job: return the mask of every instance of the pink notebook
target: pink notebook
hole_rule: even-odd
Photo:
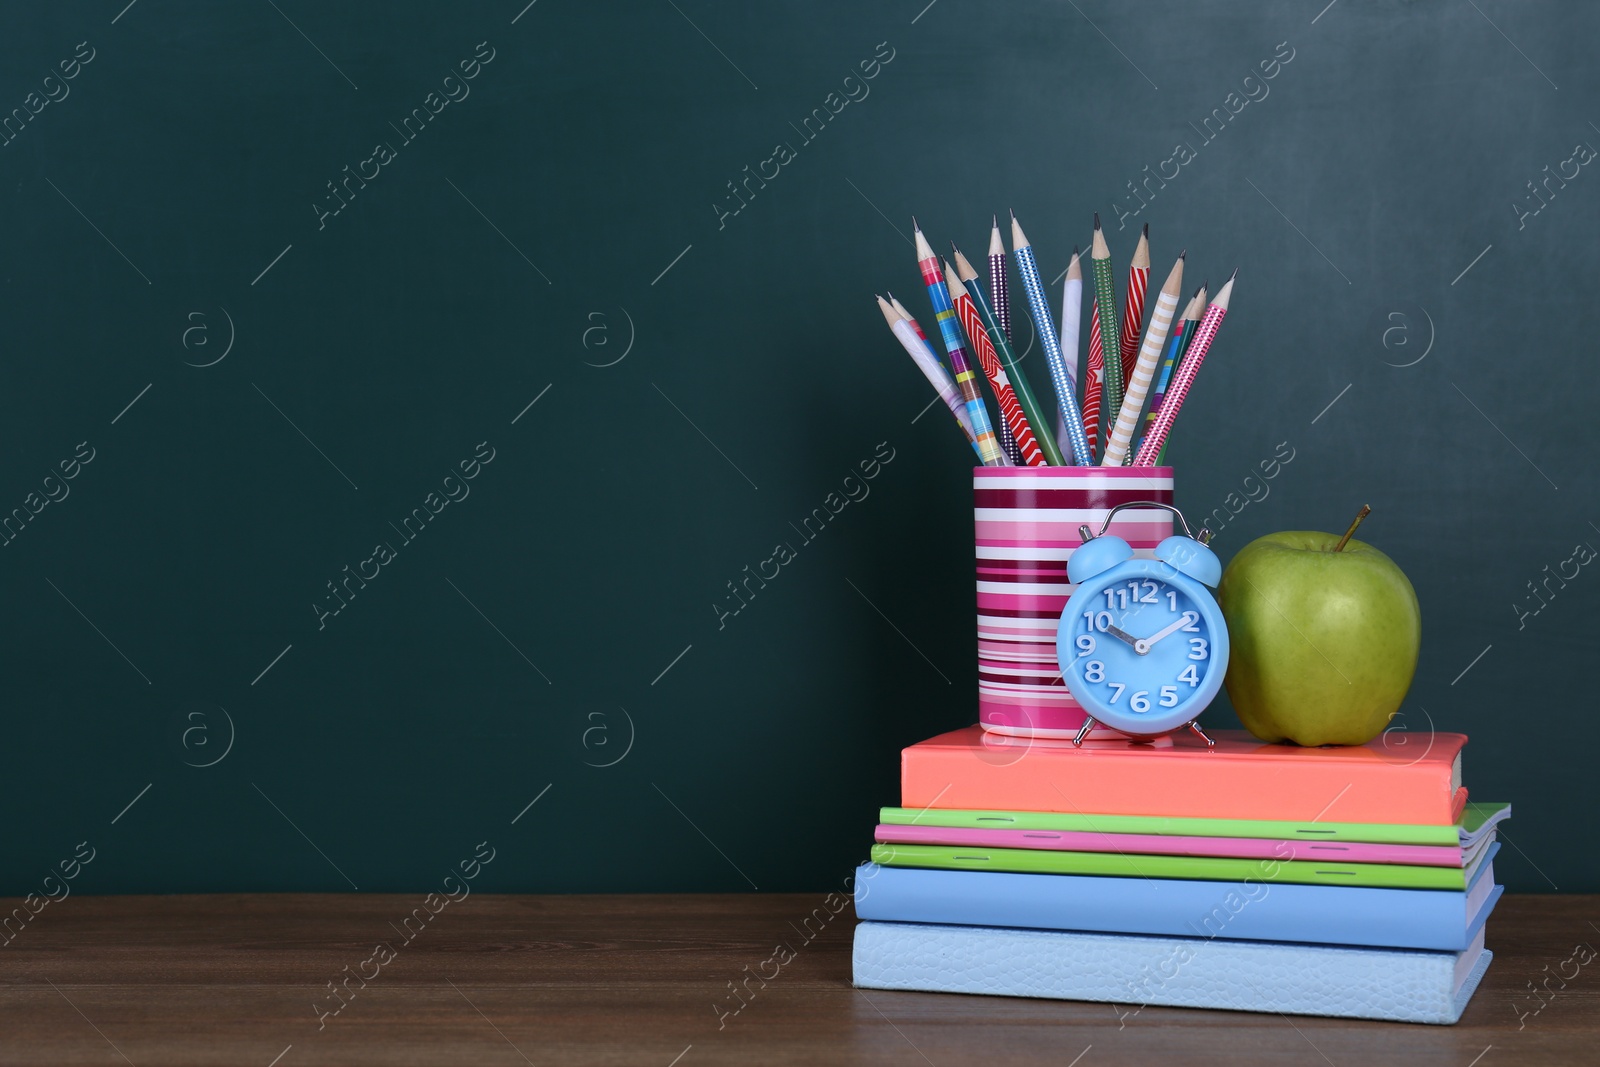
[[[1458,847],[1293,840],[1277,841],[1264,839],[992,829],[972,829],[940,826],[878,824],[875,836],[879,843],[928,844],[967,847],[1032,849],[1207,857],[1261,858],[1283,860],[1337,860],[1345,862],[1413,865],[1462,868],[1468,864],[1495,834],[1484,834],[1465,848]]]

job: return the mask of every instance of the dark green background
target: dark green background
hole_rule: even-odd
[[[1340,529],[1362,501],[1375,507],[1363,534],[1408,571],[1424,608],[1424,651],[1401,724],[1470,733],[1465,772],[1474,795],[1517,805],[1497,871],[1513,890],[1600,890],[1600,860],[1571,842],[1593,798],[1595,602],[1600,580],[1585,571],[1520,628],[1513,604],[1596,530],[1592,304],[1600,178],[1586,169],[1520,229],[1513,201],[1597,132],[1596,10],[1558,4],[1264,3],[793,4],[537,2],[340,4],[97,0],[0,11],[0,110],[17,106],[85,39],[97,56],[1,153],[5,353],[0,362],[0,508],[17,507],[82,440],[97,457],[0,555],[6,657],[3,893],[27,893],[84,839],[98,850],[76,892],[429,889],[482,839],[499,850],[481,886],[526,891],[834,888],[866,853],[876,806],[896,801],[899,748],[976,718],[969,451],[929,391],[884,327],[870,294],[892,288],[931,326],[906,234],[914,212],[933,239],[982,253],[991,213],[1017,210],[1051,278],[1101,210],[1122,266],[1139,222],[1151,223],[1157,279],[1185,245],[1191,283],[1241,270],[1232,312],[1170,449],[1184,509],[1216,509],[1285,440],[1296,457],[1219,535],[1222,556],[1272,529]],[[470,490],[321,631],[311,605],[484,440],[497,452]],[[722,630],[712,605],[883,441],[896,457],[828,529]],[[347,208],[320,230],[313,205],[483,40],[496,58]],[[895,58],[747,207],[717,227],[725,183],[767,157],[883,41]],[[1192,130],[1283,42],[1295,57],[1211,144]],[[1120,231],[1112,202],[1181,140],[1198,156]]]

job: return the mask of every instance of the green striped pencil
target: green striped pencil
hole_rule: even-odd
[[[1118,346],[1119,338],[1110,252],[1104,237],[1099,215],[1094,214],[1094,227],[1091,254],[1104,358],[1106,409],[1110,414],[1120,412],[1124,393],[1124,382]]]

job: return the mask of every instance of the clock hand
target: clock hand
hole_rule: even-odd
[[[1118,639],[1123,641],[1138,650],[1139,639],[1112,624],[1107,624],[1103,632]]]
[[[1188,624],[1188,618],[1180,617],[1177,621],[1169,625],[1147,639],[1138,640],[1134,641],[1134,650],[1140,655],[1146,655],[1153,646],[1162,640],[1181,629]]]

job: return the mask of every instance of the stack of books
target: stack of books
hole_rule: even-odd
[[[1484,946],[1485,921],[1502,892],[1493,875],[1496,826],[1511,810],[1504,804],[1469,804],[1460,771],[1464,734],[1391,735],[1362,746],[1310,748],[1260,742],[1241,732],[1218,732],[1214,749],[1187,733],[1144,744],[1114,739],[1084,743],[999,737],[973,725],[903,750],[901,807],[883,809],[871,861],[857,871],[853,980],[860,987],[1060,998],[1119,1004],[1200,1007],[1450,1024],[1458,1020],[1493,956]]]

